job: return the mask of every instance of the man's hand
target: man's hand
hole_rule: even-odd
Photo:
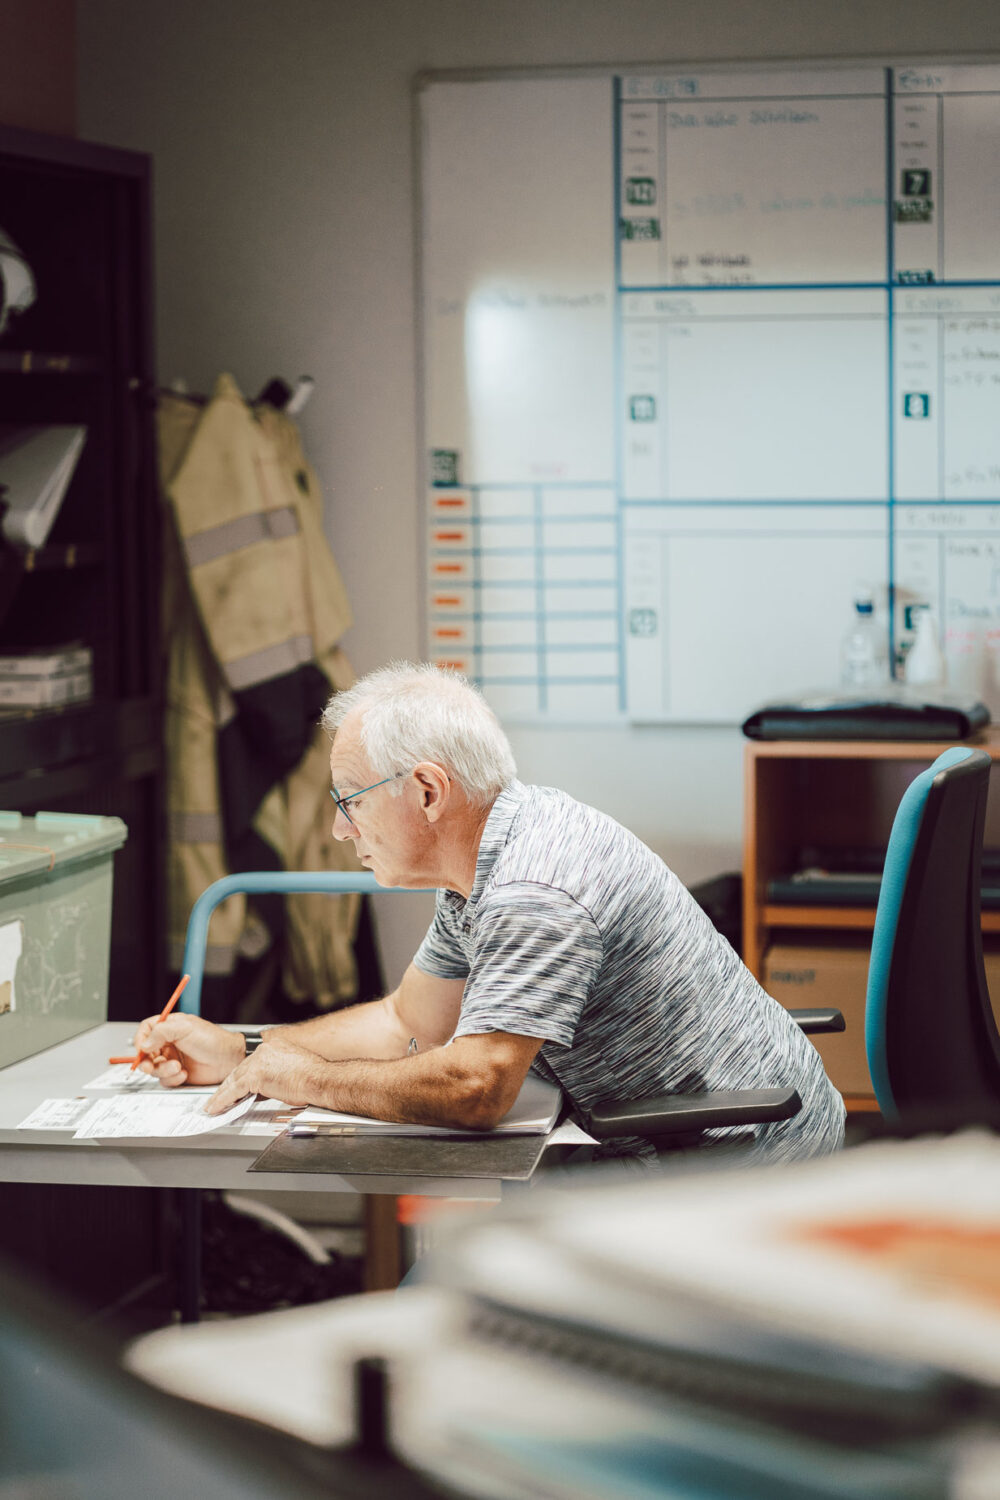
[[[136,1050],[148,1054],[138,1069],[156,1078],[166,1087],[175,1087],[188,1083],[195,1087],[218,1083],[228,1075],[245,1055],[245,1045],[241,1034],[227,1031],[198,1016],[175,1013],[161,1022],[158,1016],[149,1017],[140,1023],[134,1035]]]
[[[266,1040],[233,1068],[220,1087],[204,1106],[205,1114],[216,1115],[225,1112],[249,1094],[258,1094],[293,1105],[305,1105],[318,1103],[318,1074],[330,1066],[320,1056],[295,1042],[285,1028],[271,1040]]]

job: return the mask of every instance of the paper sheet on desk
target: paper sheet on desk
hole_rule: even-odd
[[[79,1122],[93,1105],[93,1099],[76,1097],[68,1099],[61,1098],[44,1100],[23,1120],[18,1124],[17,1129],[67,1131],[74,1130]]]
[[[83,1086],[85,1091],[109,1090],[113,1089],[117,1091],[126,1090],[130,1093],[159,1090],[163,1087],[157,1078],[137,1069],[133,1071],[130,1063],[111,1065],[103,1072]],[[199,1093],[206,1096],[214,1093],[218,1085],[194,1086],[185,1084],[184,1088],[185,1094]]]
[[[16,1127],[23,1130],[73,1132],[78,1139],[135,1138],[163,1138],[200,1134],[225,1125],[241,1135],[272,1137],[284,1130],[298,1112],[298,1107],[253,1095],[222,1116],[211,1117],[199,1114],[205,1096],[214,1092],[214,1088],[180,1090],[168,1093],[157,1084],[158,1093],[152,1098],[145,1094],[138,1101],[134,1091],[128,1090],[110,1099],[83,1097],[45,1100]]]
[[[241,1119],[257,1102],[255,1095],[249,1096],[221,1115],[210,1116],[204,1113],[205,1096],[200,1092],[179,1089],[154,1095],[131,1093],[92,1101],[91,1108],[78,1123],[73,1138],[90,1140],[189,1137],[226,1127]]]

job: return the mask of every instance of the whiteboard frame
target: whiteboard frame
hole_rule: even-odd
[[[448,85],[487,82],[541,81],[548,79],[599,78],[612,82],[623,76],[682,72],[714,75],[745,72],[792,73],[842,72],[856,67],[898,70],[903,67],[1000,67],[1000,51],[943,54],[921,52],[889,54],[881,50],[872,54],[854,53],[838,57],[824,56],[744,57],[720,60],[676,59],[600,64],[519,66],[420,70],[413,78],[411,101],[411,153],[414,188],[413,239],[417,419],[416,493],[419,516],[421,572],[418,608],[418,621],[422,657],[430,636],[430,587],[426,564],[425,509],[428,489],[427,374],[427,331],[424,307],[425,261],[425,227],[424,135],[421,108],[424,95],[432,89]],[[739,721],[634,718],[626,711],[617,727],[630,730],[738,729]],[[594,729],[596,721],[537,718],[512,721],[535,730]]]

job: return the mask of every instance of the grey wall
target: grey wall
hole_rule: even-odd
[[[67,136],[76,132],[76,0],[0,0],[0,121],[7,125]]]
[[[227,368],[251,395],[273,374],[312,373],[318,389],[302,420],[307,448],[326,485],[329,533],[353,598],[356,625],[345,643],[357,670],[420,652],[419,585],[422,563],[417,455],[412,81],[419,70],[655,62],[980,54],[1000,51],[1000,5],[988,0],[613,0],[162,0],[84,0],[79,7],[79,136],[151,152],[155,162],[159,367],[163,381],[180,375],[198,390]],[[737,730],[652,730],[644,731],[516,731],[512,736],[523,778],[561,785],[634,827],[688,880],[739,865],[742,745]],[[401,964],[419,920],[417,900],[380,918],[391,969]]]

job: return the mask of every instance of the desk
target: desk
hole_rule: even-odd
[[[109,1056],[129,1053],[134,1023],[107,1023],[0,1071],[0,1182],[156,1187],[180,1190],[182,1209],[186,1214],[183,1291],[186,1313],[192,1313],[195,1241],[197,1227],[197,1189],[290,1191],[295,1190],[356,1193],[365,1196],[367,1234],[371,1240],[365,1269],[383,1268],[365,1280],[371,1289],[394,1283],[387,1237],[395,1236],[394,1197],[407,1193],[463,1199],[500,1200],[503,1171],[490,1178],[423,1175],[415,1172],[405,1177],[249,1171],[271,1138],[221,1130],[191,1138],[97,1144],[73,1140],[69,1133],[17,1130],[17,1126],[44,1098],[71,1097],[106,1069]],[[444,1143],[427,1138],[427,1168],[432,1174],[435,1149]]]

